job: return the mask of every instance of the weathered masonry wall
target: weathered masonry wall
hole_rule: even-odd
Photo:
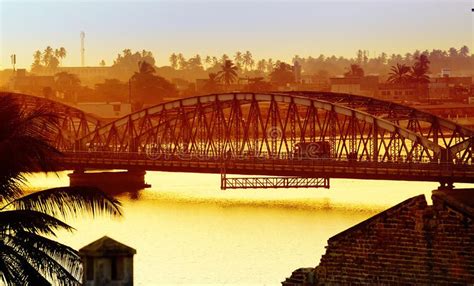
[[[429,207],[423,195],[411,198],[361,223],[344,231],[329,239],[326,253],[322,257],[319,266],[312,270],[296,270],[282,285],[320,285],[353,284],[464,284],[474,284],[474,189],[467,190],[433,191],[433,205]]]

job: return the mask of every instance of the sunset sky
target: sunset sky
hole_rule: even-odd
[[[182,52],[187,58],[196,54],[221,56],[224,52],[231,56],[237,51],[251,50],[256,58],[272,58],[290,61],[295,54],[302,56],[316,56],[320,54],[353,57],[358,49],[369,50],[371,56],[382,52],[403,54],[415,50],[468,46],[472,48],[473,23],[472,0],[419,1],[268,1],[257,0],[249,1],[139,1],[32,1],[28,2],[0,0],[1,18],[0,69],[10,68],[10,54],[17,54],[17,67],[30,67],[33,52],[49,45],[55,48],[64,46],[68,52],[63,66],[80,65],[80,31],[86,31],[86,66],[96,66],[102,58],[110,65],[118,53],[127,48],[138,50],[146,49],[152,51],[159,65],[168,64],[168,57],[173,52]]]

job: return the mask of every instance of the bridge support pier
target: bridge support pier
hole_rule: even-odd
[[[440,181],[440,187],[439,185],[438,190],[453,190],[454,188],[454,186],[453,181],[443,180],[444,181]]]
[[[145,177],[146,171],[142,170],[115,171],[105,172],[86,172],[83,170],[75,170],[74,172],[68,175],[70,179],[70,186],[91,186],[99,188],[106,192],[115,193],[135,191],[142,190],[140,189],[151,187],[151,185],[145,183]]]

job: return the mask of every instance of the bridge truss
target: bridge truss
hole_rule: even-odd
[[[130,152],[194,158],[201,156],[216,158],[226,155],[226,159],[237,158],[256,158],[260,157],[297,159],[295,151],[298,145],[304,147],[303,158],[323,159],[323,154],[332,159],[359,160],[379,162],[430,162],[448,159],[446,149],[422,136],[412,131],[370,114],[346,106],[311,98],[280,94],[246,94],[238,93],[201,96],[166,103],[135,113],[104,126],[79,140],[77,148],[83,151]],[[327,152],[319,150],[322,145],[329,145]]]
[[[329,178],[352,178],[437,181],[443,184],[474,181],[473,154],[473,131],[451,122],[412,108],[366,97],[332,93],[306,92],[291,92],[287,93],[229,93],[198,96],[164,103],[136,112],[114,121],[107,123],[66,105],[24,95],[18,95],[26,106],[49,105],[52,110],[56,110],[63,116],[55,143],[66,155],[64,166],[68,168],[125,169],[139,168],[149,170],[219,173],[223,174],[221,182],[224,188],[274,187],[329,187]],[[240,178],[226,178],[226,174],[264,175],[268,177]]]

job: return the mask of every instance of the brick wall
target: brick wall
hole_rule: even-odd
[[[281,284],[286,285],[317,285],[356,284],[447,284],[457,283],[462,284],[474,284],[474,209],[465,204],[465,200],[456,196],[460,194],[469,198],[474,196],[474,189],[464,193],[457,193],[453,196],[444,192],[437,191],[433,192],[433,206],[428,206],[423,195],[411,198],[367,220],[344,231],[329,239],[327,249],[320,262],[311,275],[306,275],[312,279],[304,279],[299,276],[295,279],[291,277]]]

